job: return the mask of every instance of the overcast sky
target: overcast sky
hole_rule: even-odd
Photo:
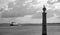
[[[13,18],[13,17],[16,17],[18,19],[19,16],[21,18],[22,17],[22,19],[19,19],[20,21],[23,20],[23,19],[26,20],[27,22],[34,22],[38,20],[38,21],[41,21],[42,18],[42,13],[43,11],[42,11],[43,5],[45,5],[47,9],[46,13],[47,12],[47,19],[48,21],[47,22],[51,21],[50,22],[56,22],[55,20],[57,20],[58,23],[60,19],[60,0],[0,0],[0,16],[1,18]],[[26,18],[28,18],[27,20]],[[33,21],[31,21],[32,19]],[[36,19],[36,20],[35,19]],[[35,20],[35,21],[34,20]]]

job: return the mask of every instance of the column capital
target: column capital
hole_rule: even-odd
[[[46,10],[46,8],[44,4],[43,6],[43,9],[42,9],[44,13]]]

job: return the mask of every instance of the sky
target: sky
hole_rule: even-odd
[[[2,20],[3,22],[5,19],[7,22],[8,20],[6,20],[7,19],[11,20],[9,18],[14,18],[14,19],[12,19],[13,20],[15,20],[17,23],[21,21],[21,23],[23,22],[23,23],[41,23],[42,22],[42,13],[43,11],[42,11],[43,5],[45,5],[47,9],[46,12],[47,13],[47,21],[48,23],[54,23],[55,22],[55,23],[60,23],[60,0],[0,0],[0,18],[1,20],[0,21]],[[3,20],[2,19],[3,19]]]

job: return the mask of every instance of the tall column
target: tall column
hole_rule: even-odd
[[[46,25],[47,27],[46,16],[46,11],[45,13],[46,9],[44,5],[43,9],[42,18],[42,35],[47,35],[47,28]]]

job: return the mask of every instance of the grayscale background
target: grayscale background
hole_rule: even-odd
[[[42,12],[43,5],[45,5],[47,9],[46,11],[47,15],[47,31],[48,33],[46,34],[51,35],[59,35],[60,33],[60,0],[0,0],[0,35],[41,35],[42,31],[42,25],[41,27],[42,21],[42,14],[43,10]],[[11,22],[16,22],[13,24],[18,26],[10,26]]]

